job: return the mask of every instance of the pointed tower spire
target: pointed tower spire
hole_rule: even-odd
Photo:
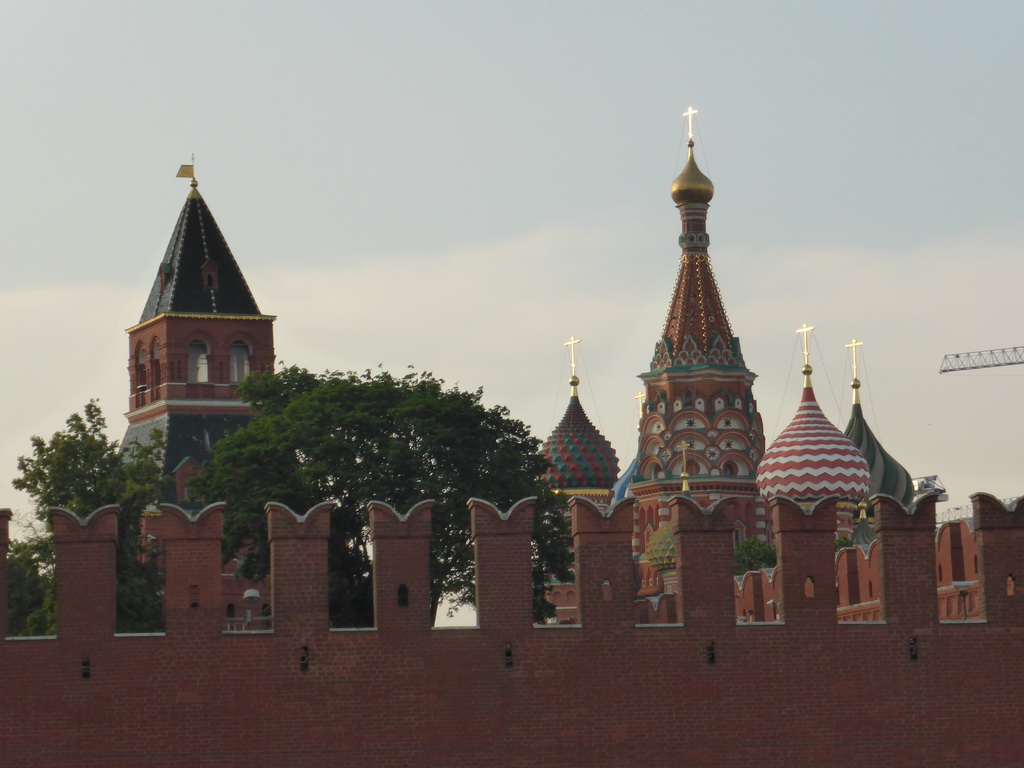
[[[682,251],[679,272],[662,335],[666,343],[666,351],[676,364],[695,363],[712,361],[742,364],[730,348],[732,333],[708,256],[709,237],[706,226],[708,206],[714,194],[714,187],[710,179],[701,172],[694,158],[692,131],[688,144],[688,158],[683,170],[672,184],[671,196],[681,215],[682,231],[679,240]],[[687,114],[690,119],[696,112],[692,109]]]
[[[610,501],[613,487],[618,476],[618,459],[610,443],[590,421],[580,402],[578,392],[579,379],[576,373],[576,346],[582,341],[573,336],[564,345],[570,348],[571,360],[570,397],[569,404],[561,420],[543,446],[543,454],[550,464],[544,479],[553,490],[570,495],[598,496],[601,501]]]
[[[707,213],[715,187],[695,161],[692,120],[696,112],[692,107],[684,114],[689,122],[688,154],[684,167],[672,184],[671,197],[681,219],[679,267],[662,333],[656,343],[649,370],[639,375],[647,392],[641,416],[636,468],[632,470],[629,489],[637,499],[639,511],[634,524],[634,556],[643,555],[651,533],[668,523],[669,507],[665,499],[686,492],[699,504],[709,505],[726,496],[736,500],[732,507],[737,538],[759,537],[769,541],[772,535],[765,505],[758,493],[755,480],[756,465],[764,450],[763,426],[752,391],[755,374],[744,366],[739,339],[733,335],[708,255]]]
[[[274,369],[273,316],[261,314],[244,277],[215,219],[197,188],[193,165],[182,165],[177,175],[192,181],[138,324],[128,329],[130,350],[129,369],[131,384],[129,426],[122,444],[146,443],[153,428],[163,432],[166,444],[164,472],[175,479],[173,491],[164,500],[179,503],[188,502],[188,481],[211,456],[211,448],[226,432],[243,426],[252,417],[247,406],[237,398],[237,386],[249,372]]]
[[[868,425],[863,413],[860,396],[861,383],[857,375],[857,348],[864,344],[855,339],[845,347],[853,349],[853,377],[851,383],[853,403],[850,418],[844,433],[856,446],[867,462],[870,469],[870,485],[866,497],[881,493],[890,495],[906,507],[913,501],[914,492],[912,480],[908,471],[886,451]]]

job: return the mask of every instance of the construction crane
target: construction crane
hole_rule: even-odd
[[[1024,364],[1024,347],[1009,348],[962,353],[949,354],[944,357],[939,371],[940,374],[955,371],[970,370],[1011,365]]]

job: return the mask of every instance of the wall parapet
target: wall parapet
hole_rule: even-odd
[[[378,501],[370,506],[378,627],[332,632],[326,622],[326,549],[330,504],[301,514],[270,504],[275,629],[259,633],[222,633],[209,601],[218,574],[222,508],[215,504],[194,517],[165,506],[168,624],[166,635],[113,635],[115,507],[81,520],[55,511],[59,600],[109,588],[109,595],[63,614],[57,638],[0,643],[0,677],[12,695],[0,701],[0,736],[6,760],[23,764],[137,765],[141,753],[154,765],[233,765],[253,761],[294,765],[336,765],[481,766],[544,764],[611,766],[677,764],[718,767],[726,754],[734,764],[808,768],[819,765],[936,764],[960,766],[1017,764],[1024,742],[1015,721],[1024,667],[1024,624],[1017,609],[1023,595],[1007,586],[1007,571],[1020,572],[1022,549],[1018,511],[981,509],[997,524],[940,530],[939,538],[978,555],[980,588],[993,600],[983,621],[903,620],[904,600],[930,578],[932,602],[938,562],[925,517],[905,522],[883,499],[879,539],[865,556],[858,550],[835,556],[823,520],[835,518],[828,504],[807,512],[780,499],[772,511],[783,522],[777,570],[736,579],[713,556],[728,549],[727,504],[705,509],[682,497],[669,500],[683,566],[679,580],[685,623],[637,627],[633,620],[632,499],[602,511],[585,499],[570,499],[582,622],[572,627],[534,626],[529,612],[530,500],[501,513],[479,500],[471,506],[478,572],[479,627],[429,632],[429,501],[402,513]],[[880,561],[887,545],[911,556],[907,564],[889,560],[886,621],[837,622],[833,603],[829,622],[820,621],[818,602],[839,563]],[[785,621],[736,621],[721,614],[733,589],[749,589],[756,576],[786,597]],[[671,739],[648,739],[652,713],[699,719],[700,727],[676,728]],[[226,752],[225,735],[258,721],[258,749]],[[760,680],[800,706],[750,707]],[[868,661],[874,685],[835,675],[857,659]],[[972,712],[972,728],[951,727],[950,712]],[[852,711],[859,713],[856,734],[836,730]],[[959,668],[969,685],[950,686],[950,672]],[[706,582],[702,563],[721,577],[722,585]],[[563,701],[568,690],[573,697],[550,712],[538,703]],[[894,712],[915,714],[912,731]],[[804,592],[806,575],[816,576],[812,596]]]

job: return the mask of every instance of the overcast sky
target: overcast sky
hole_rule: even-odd
[[[708,217],[712,261],[734,332],[741,340],[769,441],[789,422],[799,402],[797,326],[814,324],[815,387],[824,411],[842,429],[849,415],[849,340],[862,339],[865,414],[885,446],[914,475],[939,474],[956,506],[980,489],[1004,497],[1019,495],[1022,366],[939,376],[945,353],[1024,345],[1019,313],[1024,165],[1021,137],[1024,6],[1011,2],[704,3],[660,2],[144,3],[99,1],[87,4],[7,3],[0,10],[5,184],[0,185],[0,340],[6,362],[0,382],[0,505],[28,512],[29,501],[8,486],[32,433],[48,437],[90,398],[100,398],[114,437],[123,435],[128,394],[126,329],[137,321],[188,187],[174,172],[194,154],[200,187],[265,313],[276,315],[277,359],[316,370],[418,367],[507,406],[542,438],[551,432],[568,402],[567,338],[582,337],[581,400],[593,420],[614,443],[623,469],[636,451],[636,393],[663,325],[678,264],[680,223],[668,190],[685,157],[683,111],[696,107],[697,159],[717,188]]]

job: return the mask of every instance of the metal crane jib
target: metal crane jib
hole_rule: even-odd
[[[955,371],[979,369],[1009,365],[1024,364],[1024,347],[1009,348],[952,354],[944,356],[939,373],[945,373]]]

